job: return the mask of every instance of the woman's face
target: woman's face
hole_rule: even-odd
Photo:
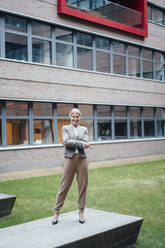
[[[80,115],[78,113],[74,113],[72,114],[70,120],[71,118],[71,124],[75,126],[76,128],[79,124],[80,120]]]

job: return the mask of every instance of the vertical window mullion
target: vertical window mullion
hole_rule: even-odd
[[[31,62],[32,62],[32,22],[28,20],[27,31],[27,36],[28,42],[27,40],[28,46],[28,61]]]
[[[144,109],[142,106],[141,111],[141,128],[142,130],[141,129],[142,133],[142,138],[144,138]]]
[[[58,130],[57,115],[57,104],[55,103],[54,102],[52,106],[53,108],[53,122],[54,120],[53,127],[53,132],[54,130],[53,135],[54,133],[53,143],[56,143],[54,144],[58,143]]]
[[[142,52],[142,48],[140,48],[140,77],[143,78],[143,63]]]
[[[93,58],[93,71],[96,71],[96,41],[95,37],[92,38],[93,50],[92,48],[93,52],[92,56]]]
[[[52,26],[52,39],[51,46],[52,50],[51,48],[52,52],[52,65],[56,65],[56,45],[55,32],[55,28],[56,27]]]
[[[156,112],[156,108],[154,108],[154,136],[157,137],[158,136],[157,129],[157,121]]]
[[[6,125],[7,127],[6,116],[6,103],[4,102],[2,102],[2,146],[6,146],[7,144],[7,132]]]
[[[126,107],[127,123],[127,138],[130,139],[130,116],[129,107]]]
[[[110,57],[110,73],[113,73],[113,61],[112,48],[112,44],[110,39],[109,43],[110,47],[109,53],[110,53],[109,59]]]
[[[77,68],[77,37],[76,32],[77,31],[73,32],[73,68]]]
[[[32,145],[33,145],[34,137],[34,131],[32,130],[34,130],[33,126],[34,124],[33,109],[33,104],[34,103],[30,102],[28,108],[29,106],[29,144]]]
[[[0,56],[1,58],[5,58],[5,21],[3,16],[1,17],[0,18],[0,40],[1,38],[0,42],[1,46],[0,47]]]
[[[126,71],[126,75],[128,75],[128,45],[126,43],[126,69],[125,67]]]
[[[113,141],[115,138],[115,126],[114,113],[114,106],[111,106],[111,123],[112,137]]]
[[[97,141],[98,139],[98,134],[97,119],[97,105],[93,105],[93,113],[94,117],[93,115],[94,120],[94,124],[93,122],[94,128],[94,141]]]

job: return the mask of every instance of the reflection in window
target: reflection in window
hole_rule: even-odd
[[[115,120],[115,138],[118,139],[126,139],[127,137],[127,121],[123,120]]]
[[[107,120],[98,120],[97,124],[98,132],[98,140],[108,140],[112,138],[111,129],[111,121]]]
[[[110,106],[102,105],[97,105],[97,117],[111,117]]]
[[[94,137],[93,134],[94,136],[93,132],[94,134],[93,129],[93,120],[88,119],[88,120],[81,119],[80,121],[80,125],[87,127],[88,131],[88,139],[89,141],[93,141],[94,139]]]
[[[143,78],[147,78],[152,79],[153,77],[153,63],[149,61],[144,61],[143,59]]]
[[[144,110],[144,119],[146,117],[147,118],[148,117],[153,118],[154,117],[154,113],[153,108],[149,108],[145,107]]]
[[[165,121],[164,120],[160,120],[158,121],[157,122],[157,136],[161,137],[165,136]]]
[[[128,74],[129,76],[140,77],[140,60],[135,58],[128,58]]]
[[[1,102],[0,104],[0,116],[2,112],[1,109]]]
[[[77,44],[80,45],[88,46],[92,46],[92,36],[91,35],[79,32],[77,32]]]
[[[106,73],[110,72],[110,54],[102,51],[96,51],[96,71],[104,72],[108,72]]]
[[[58,133],[58,137],[57,141],[58,139],[58,143],[62,143],[63,142],[62,137],[62,127],[65,125],[69,125],[70,123],[70,119],[59,119],[61,120],[57,120],[57,127]]]
[[[79,103],[78,108],[81,112],[82,113],[82,117],[85,116],[89,116],[93,118],[93,105],[81,104],[80,105]]]
[[[44,37],[49,38],[51,37],[51,26],[47,24],[38,22],[36,21],[32,21],[32,34],[35,35]]]
[[[155,135],[154,125],[154,121],[147,120],[149,121],[145,120],[144,123],[144,136],[147,137],[154,137]]]
[[[38,39],[34,39],[33,37],[32,42],[32,58],[33,62],[48,64],[51,64],[51,48],[50,43],[51,42]]]
[[[126,107],[124,106],[114,106],[114,116],[117,117],[126,117]]]
[[[14,34],[6,33],[6,39],[5,46],[6,58],[14,59],[19,60],[27,61],[27,38],[24,36]]]
[[[116,74],[120,74],[125,75],[126,73],[126,57],[124,56],[117,55],[113,55],[113,72]]]
[[[6,114],[9,115],[21,116],[25,116],[28,115],[28,104],[23,102],[17,102],[7,101],[6,104]]]
[[[96,37],[96,48],[107,50],[111,49],[110,48],[109,40],[104,38]]]
[[[134,56],[139,57],[139,48],[131,45],[128,45],[128,55],[130,56]]]
[[[131,122],[130,120],[130,134],[131,138],[138,138],[142,136],[141,129],[141,121],[136,120],[132,120]]]
[[[34,142],[32,143],[37,144],[49,144],[53,143],[53,121],[51,120],[34,120]]]
[[[154,7],[153,10],[153,21],[157,23],[161,24],[165,23],[163,21],[163,11],[161,9]]]
[[[7,133],[7,145],[19,145],[28,144],[28,120],[7,120],[7,127],[6,125]]]
[[[2,129],[1,118],[0,121],[0,147],[2,144]]]
[[[92,62],[92,50],[87,49],[83,48],[79,48],[78,46],[77,51],[77,67],[80,69],[92,70],[93,69]]]
[[[64,44],[58,44],[57,42],[56,47],[56,65],[61,66],[69,67],[73,67],[73,46]]]
[[[56,33],[56,39],[59,40],[68,42],[72,42],[73,40],[73,36],[72,31],[68,29],[56,28],[55,35]]]
[[[57,104],[57,116],[65,116],[69,118],[69,114],[73,107],[73,104]]]
[[[163,108],[156,108],[156,116],[157,118],[161,118],[165,117],[164,115]]]
[[[28,31],[27,30],[27,20],[20,17],[13,16],[7,15],[5,15],[5,28],[8,29],[15,31],[24,32]]]
[[[113,54],[114,53],[120,53],[125,54],[125,44],[121,42],[116,41],[112,41]]]
[[[136,118],[141,116],[141,111],[140,107],[130,107],[129,109],[130,113],[130,117],[132,117]]]
[[[52,114],[52,104],[50,103],[33,103],[33,114],[36,116],[51,116]]]

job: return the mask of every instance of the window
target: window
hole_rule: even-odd
[[[27,31],[27,20],[23,18],[10,15],[5,15],[5,28],[13,31],[21,32],[26,33]]]
[[[160,81],[164,80],[164,73],[165,69],[164,60],[164,54],[159,52],[155,52],[155,58],[154,56],[155,60],[155,79],[160,80]]]
[[[120,42],[114,41],[112,41],[113,60],[113,72],[116,74],[121,74],[125,75],[126,73],[126,61],[125,50],[126,52],[125,48],[125,44]]]
[[[52,116],[52,104],[50,103],[33,103],[33,114],[36,116]]]
[[[49,25],[47,24],[34,21],[32,21],[32,34],[38,36],[49,38],[51,38],[51,25]]]
[[[154,110],[153,108],[149,108],[145,107],[147,108],[143,108],[144,118],[144,136],[147,137],[153,137],[155,136],[154,121]]]
[[[10,116],[27,116],[28,114],[28,104],[24,102],[19,102],[7,101],[6,104],[6,114]]]
[[[84,116],[93,118],[93,105],[81,104],[80,105],[79,103],[78,108],[81,112],[83,117],[84,117]]]
[[[28,120],[17,120],[11,119],[13,120],[8,119],[7,122],[6,126],[7,134],[7,145],[23,145],[28,144]]]
[[[152,54],[152,50],[146,49],[142,49],[143,65],[143,76],[144,78],[148,78],[152,79],[153,77],[153,65]]]
[[[51,64],[51,43],[48,41],[43,40],[34,38],[32,40],[32,58],[33,62],[47,64]]]
[[[114,110],[115,124],[115,138],[118,139],[123,139],[127,138],[127,126],[126,111],[126,107],[120,106],[114,106]]]
[[[109,41],[108,39],[100,38],[96,37],[96,71],[105,72],[110,72],[110,46]]]
[[[134,46],[128,45],[128,74],[129,76],[140,77],[140,60],[139,56],[140,54],[139,52],[139,48]]]
[[[163,19],[163,10],[159,9],[160,8],[153,7],[153,11],[152,9],[153,13],[153,17],[152,20],[157,23],[162,24],[164,24]]]
[[[51,120],[34,120],[34,144],[49,144],[53,143],[53,121]]]
[[[73,36],[72,31],[66,29],[62,29],[56,28],[55,35],[56,33],[56,65],[60,66],[71,67],[72,69],[73,65]]]
[[[78,32],[77,35],[77,68],[82,69],[89,70],[93,70],[93,65],[92,48],[91,50],[92,42],[92,36],[87,34],[81,33]]]

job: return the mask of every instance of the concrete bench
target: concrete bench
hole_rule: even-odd
[[[14,205],[15,199],[16,201],[16,197],[15,195],[11,195],[5,194],[0,193],[0,217],[2,217],[10,215],[13,207]]]
[[[132,246],[136,243],[137,238],[141,225],[143,221],[143,218],[98,210],[90,209],[86,209],[85,216],[86,221],[85,224],[80,224],[78,221],[78,211],[69,212],[64,214],[61,214],[59,218],[59,222],[56,226],[51,224],[52,217],[44,218],[30,222],[9,227],[0,229],[0,242],[3,248],[9,248],[13,247],[22,248],[27,248],[31,247],[40,248],[56,248],[54,247],[63,248],[124,248]]]

